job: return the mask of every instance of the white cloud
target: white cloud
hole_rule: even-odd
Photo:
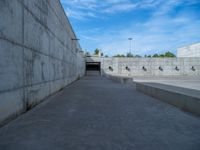
[[[95,40],[96,47],[101,48],[104,53],[110,55],[118,54],[118,53],[122,54],[126,54],[129,50],[129,44],[128,37],[133,37],[133,45],[132,52],[135,54],[143,55],[151,53],[161,53],[169,50],[175,53],[177,48],[186,44],[193,43],[196,39],[196,41],[200,40],[200,33],[199,28],[200,24],[200,20],[193,21],[195,20],[190,19],[183,16],[177,16],[179,17],[172,18],[154,17],[149,21],[145,23],[141,24],[132,24],[131,26],[118,30],[106,31],[99,36],[99,34],[95,35],[91,34],[91,38]]]
[[[123,12],[129,11],[135,8],[136,8],[137,5],[132,3],[127,3],[123,4],[117,4],[110,7],[104,10],[104,12],[109,13],[117,13],[122,11]]]
[[[69,14],[69,17],[77,19],[86,19],[92,17],[100,17],[100,19],[104,12],[105,13],[120,13],[125,12],[136,9],[144,9],[155,8],[155,12],[154,14],[155,16],[164,15],[170,11],[175,7],[181,4],[188,5],[200,3],[200,1],[198,0],[140,0],[136,1],[128,0],[61,0],[61,4],[62,3],[67,14]]]
[[[138,9],[152,9],[152,16],[144,22],[140,23],[133,22],[131,25],[126,24],[124,27],[120,27],[120,29],[104,29],[99,26],[92,28],[88,29],[84,27],[84,30],[81,29],[78,34],[82,40],[80,41],[83,48],[88,47],[92,50],[96,48],[101,48],[105,54],[113,55],[114,54],[121,53],[126,54],[129,50],[129,44],[128,37],[133,37],[133,52],[136,54],[142,55],[150,53],[160,53],[169,50],[176,52],[177,48],[183,45],[189,44],[200,40],[200,32],[199,28],[200,24],[200,20],[198,20],[193,16],[186,13],[188,12],[177,14],[173,17],[169,17],[168,13],[174,10],[174,8],[178,6],[183,4],[187,6],[194,4],[200,4],[200,0],[142,0],[134,2],[130,0],[65,0],[61,0],[68,15],[72,18],[79,20],[90,19],[95,17],[96,18],[104,17],[108,14],[114,15],[118,13],[121,13]]]
[[[136,6],[136,4],[128,0],[104,0],[100,1],[96,0],[61,0],[61,2],[63,5],[65,10],[69,17],[77,19],[87,19],[91,17],[100,17],[101,19],[102,14],[107,13],[113,13],[126,12],[131,10],[135,8]]]
[[[68,8],[66,8],[65,11],[68,17],[72,17],[78,20],[83,20],[89,17],[91,18],[98,17],[94,14],[96,13],[90,12],[85,11],[85,12],[77,10],[76,11],[72,9]]]

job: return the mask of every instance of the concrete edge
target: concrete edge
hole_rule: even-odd
[[[124,84],[129,84],[133,83],[133,79],[130,77],[116,76],[109,74],[103,73],[102,75],[106,77],[107,78],[119,83]]]
[[[198,97],[192,96],[186,93],[181,93],[176,91],[172,91],[162,88],[157,87],[143,83],[137,83],[136,81],[136,90],[150,96],[158,99],[167,103],[175,106],[183,110],[185,110],[194,114],[200,116],[200,97]]]

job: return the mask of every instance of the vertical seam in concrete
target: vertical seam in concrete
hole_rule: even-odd
[[[47,83],[48,85],[48,89],[49,87],[48,92],[49,92],[48,95],[49,95],[53,94],[51,92],[51,75],[50,68],[50,64],[52,60],[51,61],[51,57],[49,57],[48,58],[48,64],[49,62],[48,67],[48,72],[49,70],[48,74],[49,72],[49,80],[48,78],[49,82]],[[50,54],[51,40],[51,35],[50,34],[52,33],[48,33],[49,35],[49,43],[47,44],[49,44],[48,48],[50,48],[48,50],[49,56],[52,54]],[[49,5],[48,6],[49,8]],[[48,13],[49,13],[49,12],[48,11]],[[53,34],[52,35],[53,37]]]
[[[24,45],[24,5],[23,5],[21,3],[22,9],[22,38],[23,52],[23,100],[24,110],[26,110],[26,105],[25,92],[26,88],[25,83],[25,57],[24,50],[25,52]],[[22,0],[22,3],[24,4],[24,1],[25,0]]]

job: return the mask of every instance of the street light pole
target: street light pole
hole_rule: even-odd
[[[129,46],[130,49],[129,50],[131,55],[132,47],[132,38],[128,38],[128,39],[130,42],[130,48]]]

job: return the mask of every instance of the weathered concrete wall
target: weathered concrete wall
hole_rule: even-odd
[[[94,58],[90,57],[85,61],[91,62],[89,61],[94,61],[101,62],[101,67],[102,71],[108,74],[118,75],[127,76],[183,76],[187,75],[192,76],[200,76],[200,59],[198,58]]]
[[[189,45],[184,47],[179,48],[177,51],[177,57],[200,57],[200,43],[196,43],[196,44]]]
[[[84,59],[79,54],[80,46],[78,42],[72,39],[76,38],[69,22],[67,19],[59,0],[0,0],[0,122],[1,122],[10,117],[25,111],[51,94],[59,90],[84,75],[85,69],[85,64]]]

